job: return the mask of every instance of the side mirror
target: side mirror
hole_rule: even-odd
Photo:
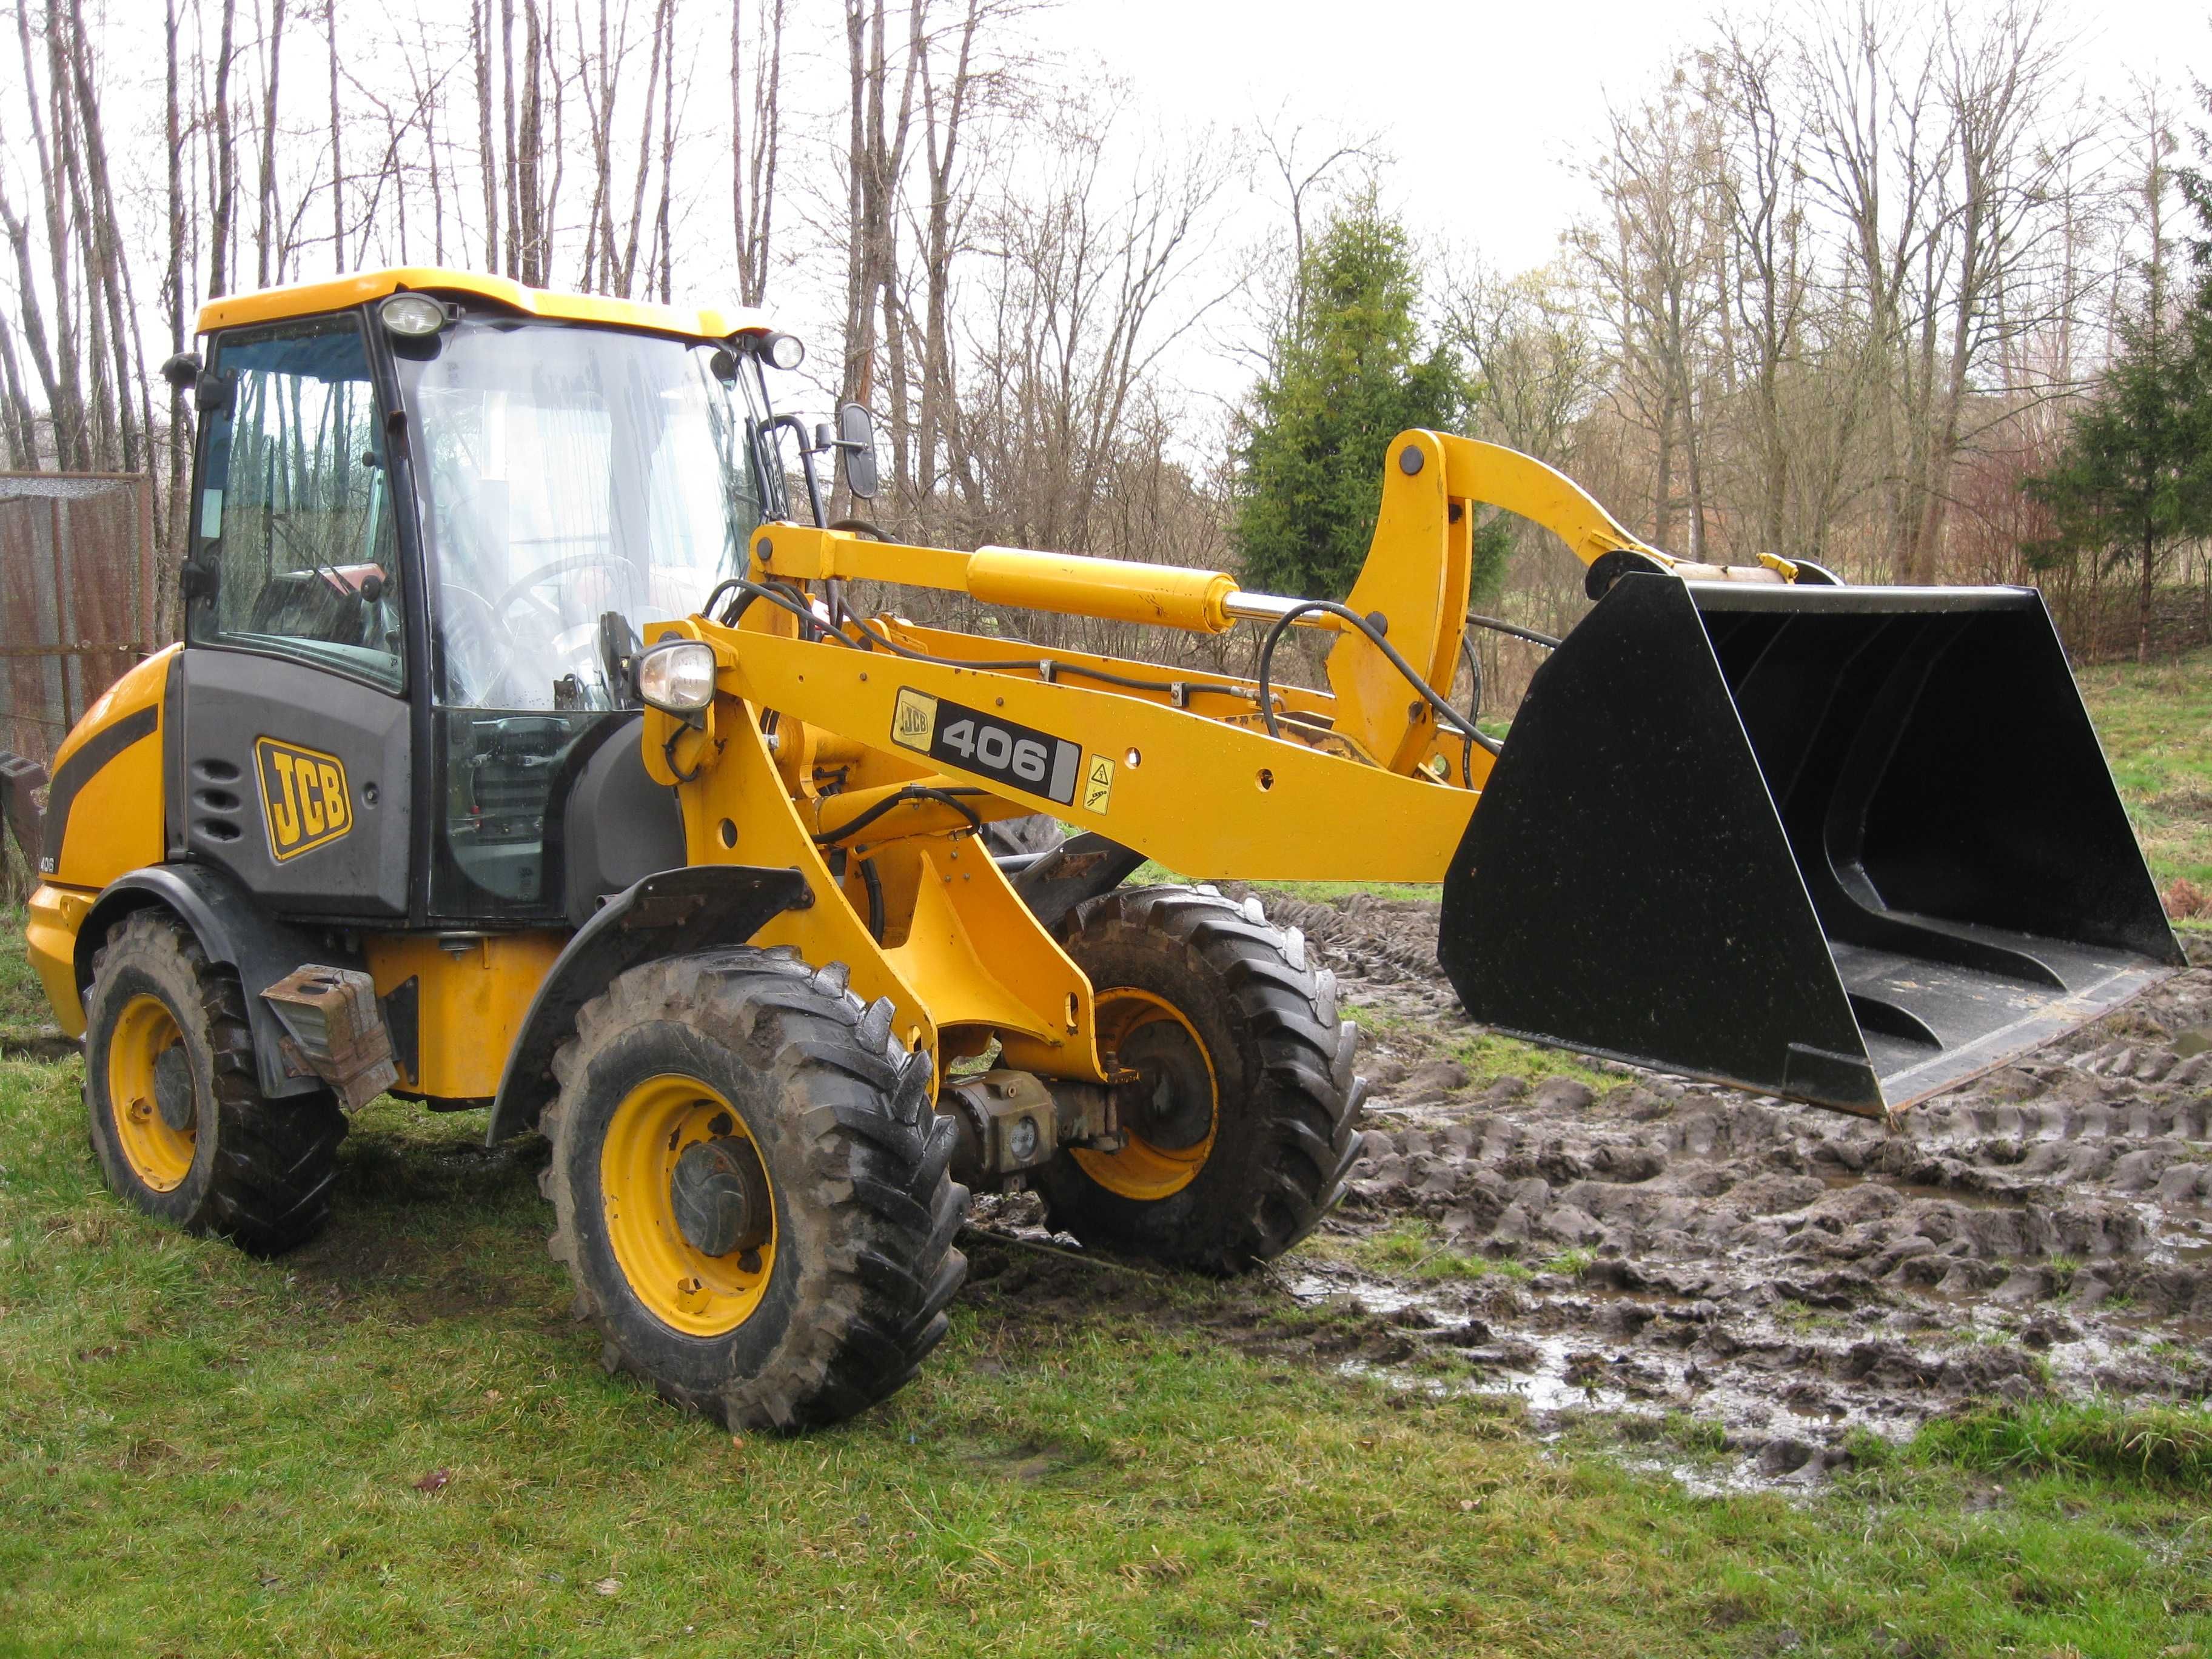
[[[191,387],[203,370],[203,359],[198,352],[182,352],[172,356],[162,364],[160,372],[162,379],[175,391],[181,392]]]
[[[849,401],[838,406],[836,446],[842,456],[847,485],[852,495],[860,500],[872,500],[878,492],[879,479],[872,416],[866,406]]]
[[[234,374],[220,372],[200,372],[195,375],[194,385],[195,403],[198,411],[205,414],[221,413],[231,409],[236,378]]]

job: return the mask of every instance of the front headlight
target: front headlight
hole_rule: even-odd
[[[702,641],[678,640],[659,644],[639,655],[635,670],[637,694],[645,703],[665,713],[684,717],[694,716],[709,706],[714,695],[716,666],[714,647]]]

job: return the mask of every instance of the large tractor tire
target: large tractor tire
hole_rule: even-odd
[[[672,1402],[738,1427],[794,1431],[839,1421],[886,1397],[908,1380],[948,1328],[945,1307],[965,1276],[966,1258],[952,1245],[969,1195],[948,1174],[956,1127],[934,1112],[929,1060],[908,1053],[892,1038],[890,1004],[861,1005],[840,964],[816,970],[792,952],[743,947],[654,962],[626,972],[579,1015],[578,1033],[555,1057],[560,1094],[540,1125],[553,1147],[544,1185],[557,1216],[550,1250],[569,1268],[580,1313],[599,1330],[605,1366],[636,1374]]]
[[[1124,1109],[1125,1147],[1114,1154],[1073,1149],[1040,1170],[1036,1184],[1054,1224],[1091,1245],[1218,1274],[1239,1271],[1276,1256],[1309,1233],[1340,1195],[1358,1139],[1354,1125],[1365,1084],[1352,1073],[1357,1028],[1340,1020],[1333,974],[1309,967],[1302,939],[1267,924],[1257,899],[1236,903],[1209,888],[1162,887],[1115,891],[1080,906],[1063,930],[1062,945],[1091,979],[1097,998],[1100,1048],[1142,1076],[1137,1109]]]
[[[193,936],[166,912],[149,908],[125,916],[95,956],[84,1042],[84,1090],[92,1141],[109,1186],[137,1208],[196,1233],[223,1236],[257,1255],[279,1255],[311,1239],[327,1221],[346,1118],[327,1091],[271,1100],[261,1095],[242,988],[234,969],[210,963]]]

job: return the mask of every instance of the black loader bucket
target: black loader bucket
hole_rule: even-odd
[[[2032,590],[1805,586],[1631,574],[1618,581],[1536,674],[1447,876],[1438,956],[1471,1016],[1517,1036],[1879,1116],[1947,1089],[2103,1013],[2184,963],[2039,595]]]

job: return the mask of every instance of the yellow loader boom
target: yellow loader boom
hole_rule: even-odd
[[[1068,979],[1033,967],[1021,908],[981,866],[953,872],[957,840],[978,818],[1043,811],[1196,877],[1448,882],[1441,955],[1472,1013],[1527,1036],[1876,1115],[1955,1084],[2132,994],[2180,961],[2041,604],[2031,590],[1854,588],[1779,557],[1738,568],[1691,565],[1638,542],[1573,483],[1528,456],[1459,437],[1412,431],[1393,441],[1371,554],[1343,606],[1247,592],[1229,574],[988,547],[971,553],[881,543],[848,531],[763,526],[720,623],[700,617],[654,632],[712,652],[717,697],[692,723],[656,714],[647,734],[654,775],[681,782],[695,859],[718,856],[713,826],[735,823],[746,861],[798,863],[828,904],[780,925],[810,957],[831,948],[926,1046],[943,1026],[1005,1031],[1007,1006],[1028,1006],[1023,1063],[1056,1075],[1098,1076]],[[1503,750],[1442,700],[1461,647],[1475,513],[1500,505],[1558,534],[1590,568],[1598,610],[1540,671]],[[992,604],[1218,634],[1242,622],[1290,626],[1333,630],[1326,691],[1190,672],[831,612],[823,598],[859,580],[939,589]],[[833,878],[821,851],[846,846],[899,867],[898,899],[976,911],[951,929],[893,915],[884,950],[856,930],[858,877]]]

